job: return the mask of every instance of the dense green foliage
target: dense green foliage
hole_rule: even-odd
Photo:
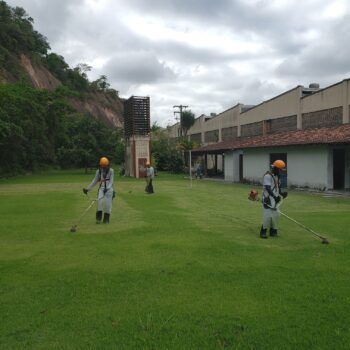
[[[3,1],[0,1],[0,40],[1,46],[9,52],[16,53],[37,53],[41,55],[45,55],[50,47],[45,37],[33,29],[33,19],[27,14],[23,8],[18,7],[12,8]]]
[[[117,176],[115,185],[117,192],[109,225],[95,225],[93,208],[83,218],[75,235],[68,231],[90,202],[80,190],[93,179],[93,171],[86,175],[80,170],[42,174],[0,181],[0,261],[1,269],[0,338],[1,350],[28,349],[75,349],[202,349],[317,350],[349,349],[350,302],[349,298],[350,248],[349,234],[350,218],[350,199],[334,198],[291,192],[283,205],[283,210],[289,215],[326,236],[331,244],[323,245],[310,234],[282,217],[280,224],[280,237],[262,240],[258,237],[261,221],[261,204],[246,200],[250,187],[198,180],[193,182],[193,188],[181,177],[160,173],[154,182],[155,194],[151,196],[144,194],[144,181]]]
[[[34,59],[44,65],[65,85],[72,89],[80,91],[87,91],[89,88],[89,83],[86,72],[83,68],[88,66],[83,64],[71,69],[65,61],[63,57],[53,53],[48,53],[50,47],[46,38],[33,28],[33,19],[27,14],[23,8],[17,7],[13,8],[8,5],[4,1],[0,1],[0,72],[2,68],[18,80],[25,80],[27,76],[23,73],[23,69],[19,63],[19,58],[20,54],[24,54]]]
[[[61,98],[59,93],[54,93],[43,90],[37,90],[24,84],[8,85],[0,84],[0,174],[12,174],[19,171],[32,170],[46,165],[67,167],[95,165],[100,156],[104,155],[115,161],[121,162],[123,149],[120,143],[121,136],[119,131],[108,128],[101,122],[89,115],[83,116],[77,113]]]
[[[167,131],[161,128],[155,122],[152,126],[152,142],[151,147],[155,163],[158,170],[164,171],[168,171],[172,173],[182,173],[185,169],[185,164],[189,166],[189,151],[198,146],[194,141],[189,140],[185,137],[174,139],[169,138]]]
[[[14,8],[7,5],[5,1],[0,1],[0,74],[2,69],[18,80],[26,80],[26,75],[23,71],[23,67],[19,64],[19,58],[20,54],[24,54],[35,60],[36,62],[45,66],[60,82],[71,90],[80,92],[95,91],[100,91],[107,92],[115,96],[118,94],[116,90],[110,88],[110,84],[107,81],[107,77],[103,75],[95,81],[90,83],[87,76],[87,72],[93,68],[82,62],[75,67],[71,69],[63,57],[53,52],[49,52],[50,47],[47,39],[33,28],[34,21],[26,12],[23,8],[19,7]]]
[[[176,141],[169,138],[166,132],[160,129],[154,124],[152,127],[154,131],[152,133],[152,139],[151,148],[155,163],[157,169],[162,171],[168,171],[174,173],[181,173],[184,169],[184,163],[182,155],[180,150],[176,146]]]
[[[26,79],[18,60],[19,55],[22,53],[40,58],[45,56],[49,48],[50,48],[46,38],[35,30],[33,27],[33,20],[22,8],[18,7],[13,8],[7,5],[5,1],[0,1],[0,74],[2,69],[9,73],[16,79]]]
[[[88,91],[90,84],[86,73],[92,68],[85,64],[80,64],[76,67],[72,69],[69,66],[65,61],[63,57],[55,53],[49,53],[43,61],[46,65],[49,71],[66,86],[73,90],[82,91]]]
[[[80,115],[66,103],[66,97],[82,99],[86,98],[86,92],[99,91],[117,96],[117,92],[110,88],[105,76],[90,84],[86,73],[92,68],[82,63],[72,69],[60,55],[48,51],[50,48],[46,38],[36,31],[33,27],[33,19],[20,7],[11,8],[4,1],[0,1],[0,82],[3,75],[11,81],[21,82],[14,85],[0,85],[0,175],[8,175],[23,171],[30,171],[43,166],[53,166],[70,167],[81,166],[88,167],[95,164],[101,155],[108,156],[112,161],[121,162],[123,158],[124,149],[122,144],[120,131],[108,128],[90,115]],[[28,56],[35,65],[44,65],[62,84],[53,92],[36,90],[27,85],[28,77],[20,63],[20,54]]]
[[[188,131],[193,125],[195,121],[195,117],[194,113],[190,110],[187,110],[183,111],[180,117],[180,123],[182,131],[182,135],[185,136],[186,136]]]
[[[197,143],[184,137],[185,138],[179,139],[179,140],[176,146],[179,150],[183,151],[183,154],[184,162],[188,168],[189,166],[190,168],[189,160],[190,162],[189,155],[189,151],[197,147],[198,146]]]

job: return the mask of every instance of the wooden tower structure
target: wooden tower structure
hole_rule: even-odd
[[[146,173],[146,162],[151,160],[150,147],[150,98],[148,97],[133,96],[124,102],[124,129],[126,145],[125,164],[125,171],[127,176],[140,177],[144,177]]]

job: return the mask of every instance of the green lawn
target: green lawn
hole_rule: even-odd
[[[180,176],[160,175],[154,183],[156,195],[145,195],[144,181],[116,177],[117,192],[110,225],[95,225],[93,208],[83,219],[75,235],[68,231],[89,203],[81,189],[91,181],[93,174],[71,171],[29,176],[0,181],[0,288],[1,292],[0,315],[0,349],[7,349],[350,349],[350,200],[291,192],[282,207],[287,214],[329,238],[330,245],[323,245],[309,233],[283,218],[280,223],[280,237],[261,240],[258,236],[261,220],[261,204],[246,200],[250,187],[198,180],[193,182],[193,188]]]

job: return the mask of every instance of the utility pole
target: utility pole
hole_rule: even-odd
[[[180,126],[178,130],[177,136],[180,137],[181,135],[181,117],[177,116],[177,114],[180,114],[180,111],[174,111],[174,117],[176,121],[176,122],[180,121]]]
[[[182,137],[182,117],[183,109],[189,108],[187,107],[189,106],[180,105],[176,105],[172,107],[175,108],[179,108],[179,111],[175,111],[174,114],[177,113],[181,114],[180,115],[180,137]]]

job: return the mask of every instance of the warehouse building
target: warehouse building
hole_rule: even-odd
[[[237,105],[224,112],[205,120],[203,116],[189,131],[189,138],[194,139],[201,139],[202,146],[193,150],[193,154],[202,159],[205,167],[221,171],[226,181],[259,183],[263,175],[275,159],[282,159],[287,163],[287,169],[282,180],[285,186],[307,187],[321,189],[350,189],[350,126],[349,122],[350,98],[350,80],[347,79],[322,89],[316,84],[311,84],[308,88],[298,86],[255,106]]]

